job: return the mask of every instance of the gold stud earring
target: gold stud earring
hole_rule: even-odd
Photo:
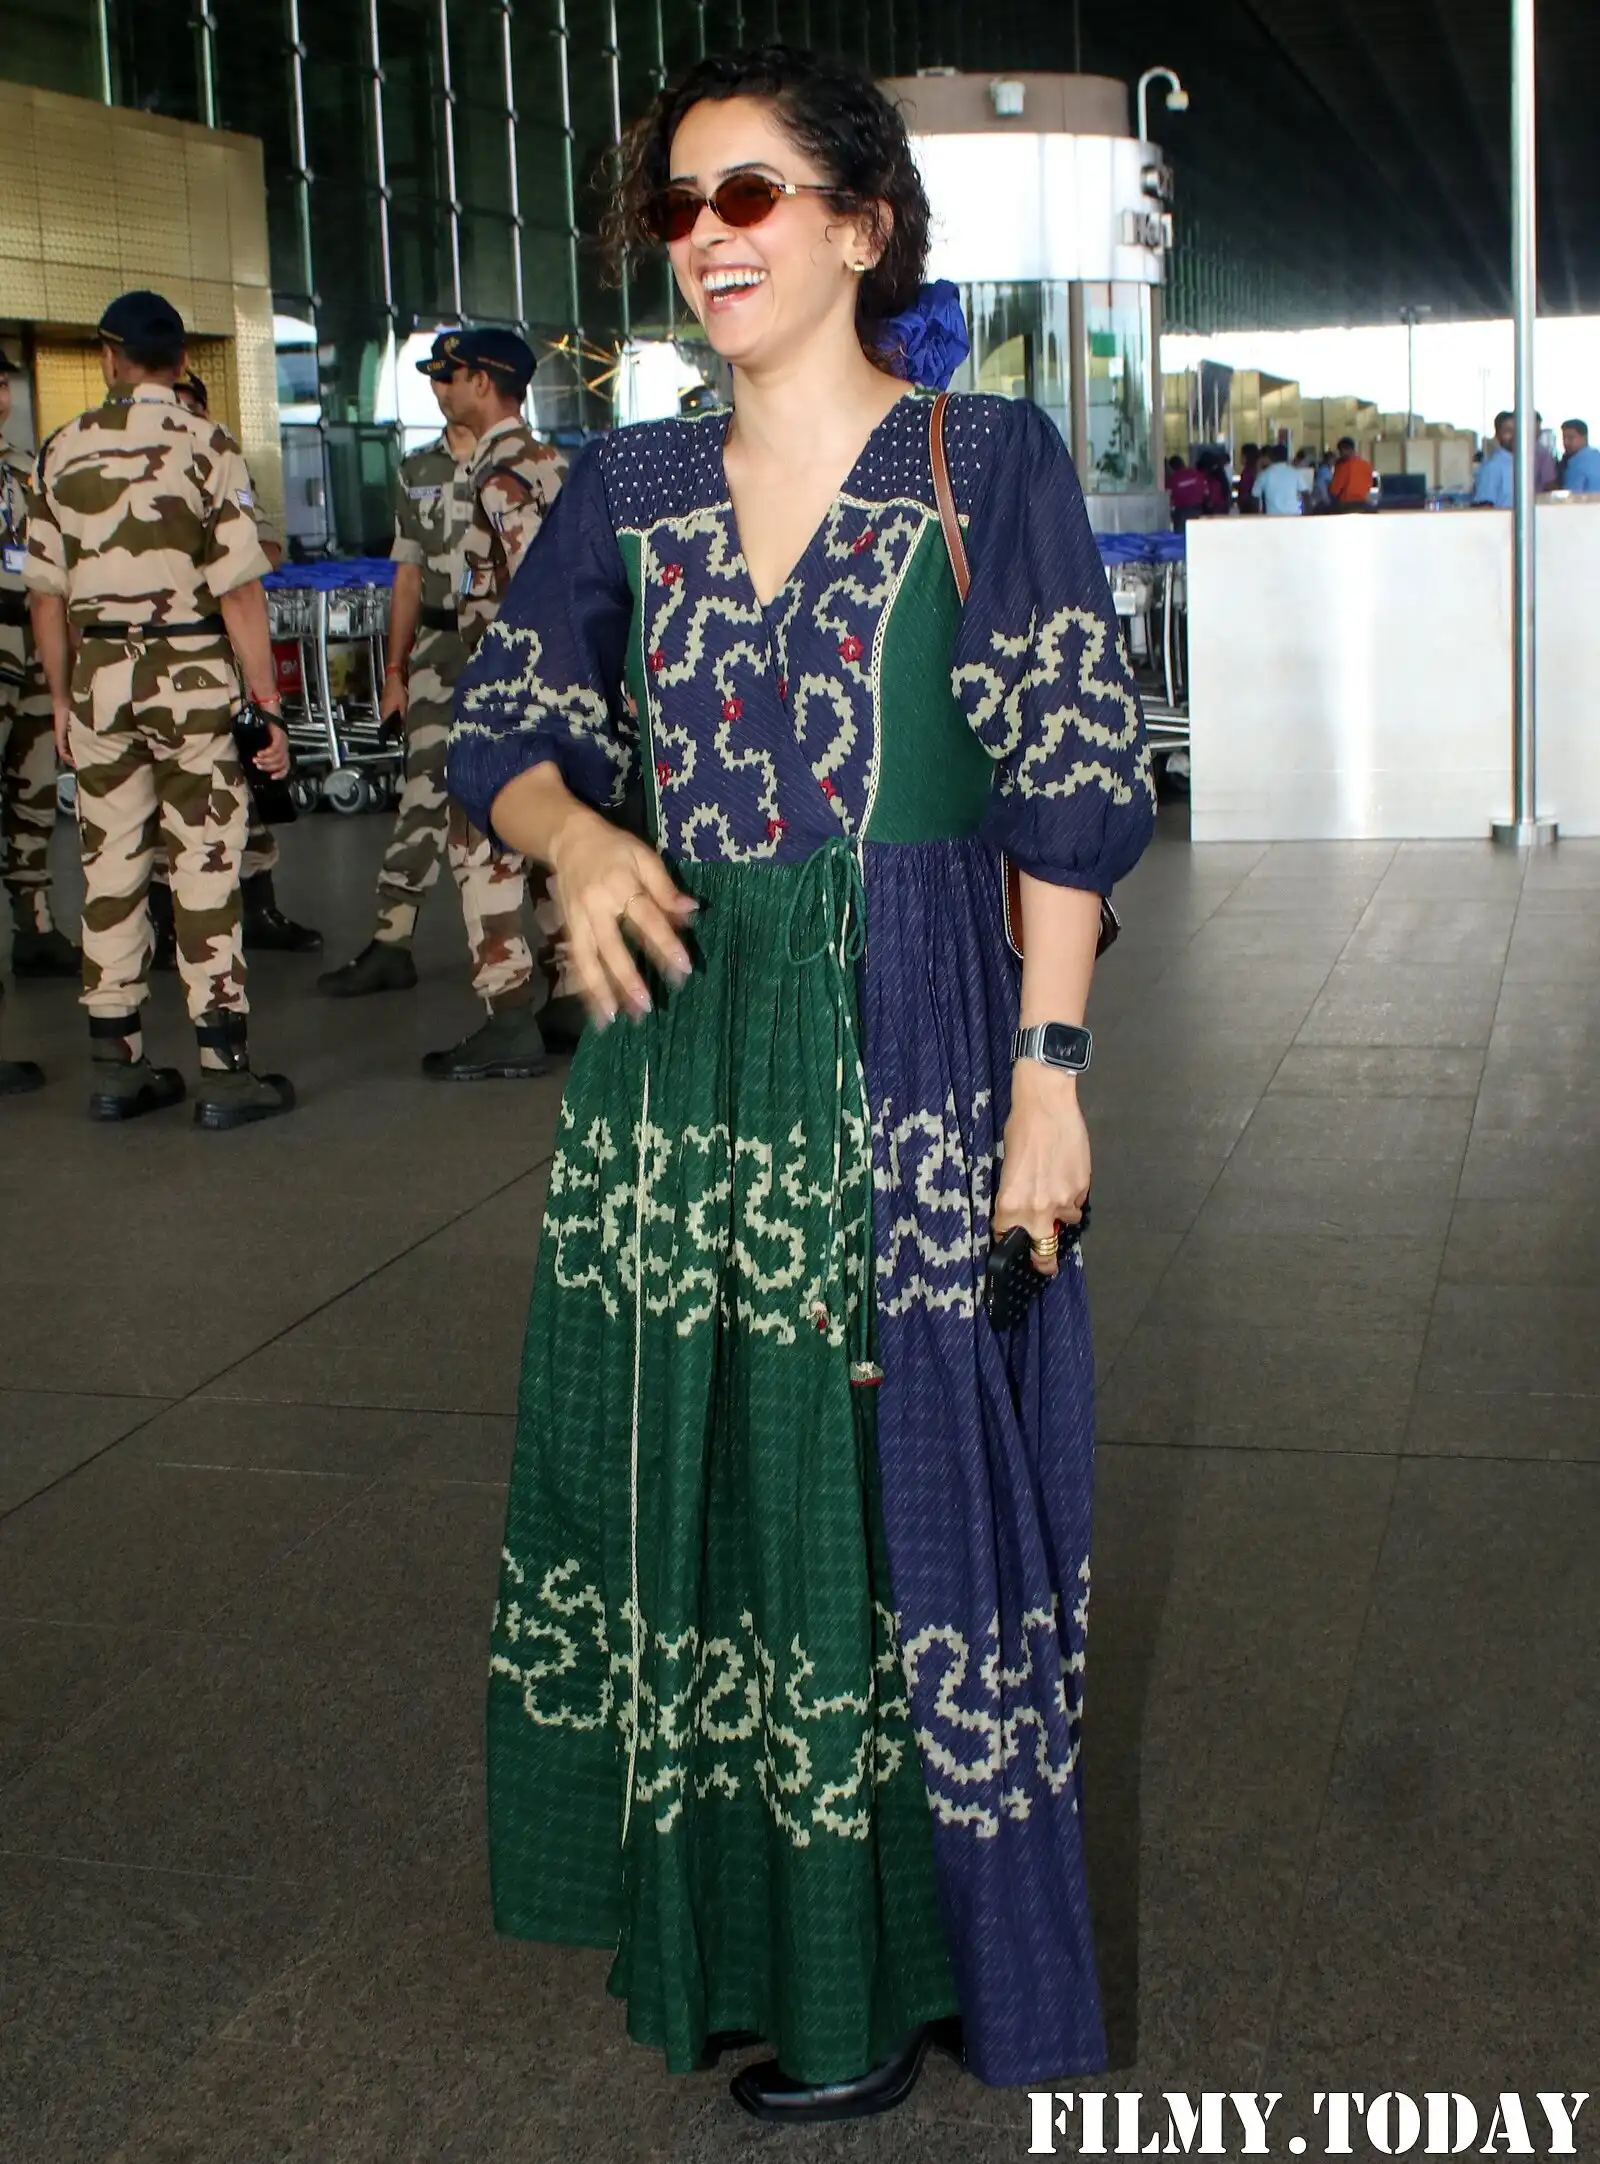
[[[859,276],[867,273],[873,266],[866,262],[857,262],[849,265],[848,267],[852,273]]]

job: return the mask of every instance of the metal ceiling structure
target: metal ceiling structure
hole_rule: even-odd
[[[1133,81],[1153,63],[1177,67],[1193,95],[1186,114],[1153,113],[1178,175],[1178,234],[1168,324],[1198,330],[1392,320],[1402,306],[1428,306],[1437,318],[1508,313],[1510,0],[1029,0],[314,0],[58,0],[48,9],[0,0],[0,73],[260,133],[266,144],[277,281],[292,292],[303,235],[292,231],[296,167],[283,54],[288,19],[305,54],[310,165],[324,180],[317,235],[329,285],[372,314],[373,186],[393,190],[394,310],[423,316],[450,299],[434,245],[450,204],[522,221],[530,314],[550,313],[554,294],[579,282],[563,255],[575,247],[582,272],[575,321],[599,327],[613,305],[594,289],[590,235],[596,206],[585,184],[616,127],[662,78],[705,50],[779,37],[845,52],[884,76],[944,65],[984,72],[1080,68]],[[1600,9],[1595,0],[1539,0],[1542,306],[1549,312],[1600,311],[1600,138],[1586,108],[1600,65]],[[377,50],[397,108],[386,174],[379,182],[364,116]],[[507,205],[492,174],[509,121],[521,201]],[[480,220],[465,277],[507,252]],[[561,200],[563,167],[576,181],[568,209]],[[514,113],[501,88],[515,75]]]
[[[1154,112],[1178,175],[1180,244],[1167,320],[1185,328],[1266,327],[1390,320],[1401,306],[1424,305],[1441,318],[1505,316],[1510,310],[1509,98],[1510,0],[1142,0],[748,0],[665,0],[668,19],[692,19],[711,45],[780,33],[851,52],[885,74],[944,64],[966,69],[1079,68],[1132,80],[1154,63],[1174,65],[1193,95],[1187,114]],[[1600,138],[1586,105],[1600,64],[1600,11],[1591,0],[1540,0],[1541,306],[1556,313],[1600,310]],[[621,8],[625,19],[659,11],[651,0]]]
[[[1440,317],[1504,316],[1510,312],[1510,7],[1507,0],[1158,0],[1127,12],[1082,0],[1085,65],[1123,73],[1159,59],[1178,66],[1193,96],[1189,114],[1160,117],[1176,168],[1193,259],[1179,270],[1175,309],[1194,325],[1383,321],[1405,305],[1427,305]],[[1542,0],[1539,28],[1541,306],[1553,312],[1600,311],[1600,144],[1586,100],[1600,52],[1600,13],[1589,0]],[[1259,262],[1262,283],[1243,315],[1226,287],[1209,294],[1205,276],[1213,259],[1223,273]]]

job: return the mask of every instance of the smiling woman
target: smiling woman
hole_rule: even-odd
[[[770,2121],[857,2117],[903,2100],[937,2031],[985,2081],[1032,2082],[1104,2063],[1078,1810],[1094,1369],[1074,1243],[1091,1168],[1074,1073],[1029,1047],[1080,1042],[1102,897],[1144,848],[1153,807],[1143,729],[1079,491],[1061,438],[1031,406],[978,395],[942,403],[906,379],[910,354],[955,348],[888,328],[917,298],[927,207],[896,109],[845,65],[773,49],[705,64],[663,95],[630,137],[612,229],[618,246],[666,245],[679,287],[734,376],[728,411],[615,431],[577,461],[459,692],[449,786],[476,822],[551,866],[592,1017],[566,1089],[529,1325],[488,1711],[495,1918],[520,1935],[610,1947],[631,2033],[688,2071],[735,2037],[776,2051],[734,2077],[738,2101]],[[979,1302],[992,1237],[1023,1225],[1044,1287],[1014,1328],[996,1329]],[[1027,958],[1020,977],[1002,939],[1002,851],[1021,867]],[[944,465],[974,569],[963,608],[939,511]],[[603,816],[638,778],[650,841]]]

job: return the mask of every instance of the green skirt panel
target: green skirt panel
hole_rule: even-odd
[[[955,2008],[935,1894],[929,1819],[897,1651],[876,1483],[870,1381],[871,1169],[862,1118],[850,949],[860,894],[837,858],[799,867],[682,867],[703,909],[695,932],[706,964],[646,1020],[584,1038],[563,1105],[527,1338],[489,1701],[490,1841],[497,1924],[515,1935],[616,1948],[610,1988],[627,2000],[629,2031],[687,2071],[714,2030],[757,2029],[796,2078],[825,2081],[860,2073],[915,2024]]]

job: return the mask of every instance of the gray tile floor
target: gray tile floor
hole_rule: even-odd
[[[1526,865],[1473,846],[1189,847],[1177,815],[1122,896],[1128,928],[1096,991],[1097,1223],[1089,1243],[1104,1391],[1087,1781],[1102,1959],[1120,2088],[1282,2088],[1307,2120],[1312,2088],[1578,2088],[1600,2050],[1600,1799],[1590,1778],[1600,1671],[1600,845],[1569,844]],[[0,2144],[5,2164],[416,2164],[756,2157],[991,2164],[1026,2152],[1025,2103],[936,2066],[896,2118],[832,2134],[767,2138],[736,2113],[716,2075],[671,2083],[626,2040],[598,1956],[496,1943],[487,1926],[479,1804],[481,1689],[520,1333],[559,1082],[441,1092],[416,1076],[416,1056],[471,1023],[450,899],[426,916],[421,993],[335,1008],[308,996],[313,963],[259,965],[257,1050],[302,1086],[296,1119],[235,1137],[199,1137],[180,1116],[116,1133],[84,1122],[81,1030],[70,988],[25,987],[7,1004],[11,1048],[46,1060],[55,1086],[0,1113]],[[291,833],[282,896],[345,953],[363,939],[381,823],[317,820]],[[161,981],[151,1030],[158,1055],[186,1056],[175,985]]]

